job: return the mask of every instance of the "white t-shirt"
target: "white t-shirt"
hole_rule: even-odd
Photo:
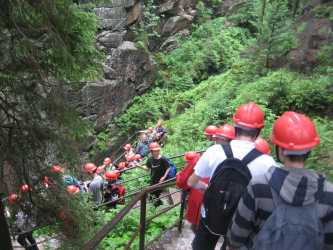
[[[220,163],[226,159],[226,156],[221,145],[215,144],[207,149],[203,155],[202,155],[194,168],[194,173],[198,176],[202,178],[211,178],[215,170]],[[268,155],[262,155],[257,158],[248,164],[248,167],[251,173],[252,177],[260,175],[265,174],[272,165],[277,165],[272,157]],[[243,159],[255,146],[253,142],[241,140],[232,140],[230,143],[234,157],[239,159]],[[205,211],[202,205],[201,210],[201,216],[206,218]]]
[[[217,144],[208,148],[205,152],[200,158],[195,167],[195,174],[202,178],[207,178],[207,177],[211,178],[216,168],[220,163],[226,159],[226,156],[221,145]],[[255,176],[265,174],[271,166],[276,165],[275,161],[271,156],[267,155],[262,155],[257,158],[248,164],[248,167],[251,173],[252,177]],[[234,157],[239,159],[243,159],[255,146],[253,142],[241,140],[232,140],[230,143]]]

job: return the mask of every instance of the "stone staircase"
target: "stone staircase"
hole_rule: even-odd
[[[179,233],[177,228],[175,227],[168,231],[163,234],[159,241],[151,245],[146,248],[148,250],[181,250],[192,250],[192,248],[191,244],[193,240],[194,236],[194,234],[190,227],[190,224],[186,221],[184,221],[184,225],[181,233]],[[222,245],[223,241],[221,238],[216,247],[216,249],[220,249]]]

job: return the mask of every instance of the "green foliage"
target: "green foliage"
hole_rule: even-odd
[[[1,6],[0,29],[1,64],[0,83],[0,114],[1,118],[0,127],[1,143],[0,170],[2,174],[4,167],[4,162],[10,170],[12,180],[4,179],[1,174],[1,182],[12,190],[18,190],[22,183],[28,183],[32,190],[27,194],[20,194],[20,203],[31,202],[42,217],[40,223],[51,224],[66,237],[67,249],[79,248],[84,238],[94,230],[93,208],[86,206],[86,200],[80,196],[70,198],[65,189],[62,178],[49,172],[50,164],[62,163],[70,170],[77,161],[77,146],[90,131],[90,126],[82,121],[64,98],[68,90],[68,85],[74,85],[71,81],[77,82],[86,79],[92,79],[99,74],[98,60],[101,58],[94,46],[96,27],[96,19],[93,14],[84,12],[69,0],[21,1],[15,0],[3,2]],[[53,183],[46,190],[41,184],[44,176],[48,176]],[[66,219],[61,220],[58,214],[63,211],[66,215]],[[8,192],[2,188],[1,192]]]
[[[257,42],[257,52],[254,56],[258,57],[258,62],[267,67],[271,66],[272,61],[280,57],[285,55],[288,51],[296,45],[296,39],[295,34],[293,30],[293,21],[291,13],[288,7],[288,0],[283,0],[279,1],[262,1],[267,4],[262,6],[262,11],[260,15],[260,19],[258,22],[259,32]]]
[[[331,21],[333,21],[333,5],[331,4],[321,4],[323,5],[318,5],[314,8],[313,13],[314,13],[316,17],[321,18],[327,18]]]
[[[224,27],[225,19],[223,18],[217,18],[198,27],[192,34],[190,38],[181,43],[181,47],[166,55],[162,59],[165,66],[163,70],[164,82],[165,80],[164,86],[171,87],[178,90],[183,90],[187,89],[196,83],[206,79],[209,75],[221,72],[227,68],[239,59],[239,53],[243,50],[248,38],[244,29],[233,27]]]
[[[157,31],[158,26],[160,21],[160,17],[161,16],[157,15],[157,10],[158,6],[156,4],[154,0],[145,0],[144,3],[142,19],[136,28],[135,27],[136,39],[137,41],[140,46],[145,49],[149,47],[149,44],[152,39],[156,39],[160,37],[159,33]]]

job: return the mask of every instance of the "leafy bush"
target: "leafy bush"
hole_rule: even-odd
[[[162,85],[178,90],[185,90],[197,83],[208,78],[208,76],[221,72],[230,66],[239,59],[239,55],[246,45],[248,37],[245,30],[235,27],[225,27],[225,18],[217,18],[197,27],[189,39],[182,41],[181,47],[162,57],[162,63],[166,66],[163,70],[164,76]]]

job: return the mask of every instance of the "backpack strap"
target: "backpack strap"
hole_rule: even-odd
[[[226,156],[226,158],[234,158],[233,154],[232,149],[229,143],[227,144],[220,144]]]
[[[241,160],[244,165],[246,166],[251,162],[263,154],[260,152],[255,148],[253,149]]]
[[[316,200],[320,200],[320,199],[323,195],[324,191],[324,187],[325,177],[321,174],[319,174],[318,185],[318,189],[315,195],[316,195]]]

